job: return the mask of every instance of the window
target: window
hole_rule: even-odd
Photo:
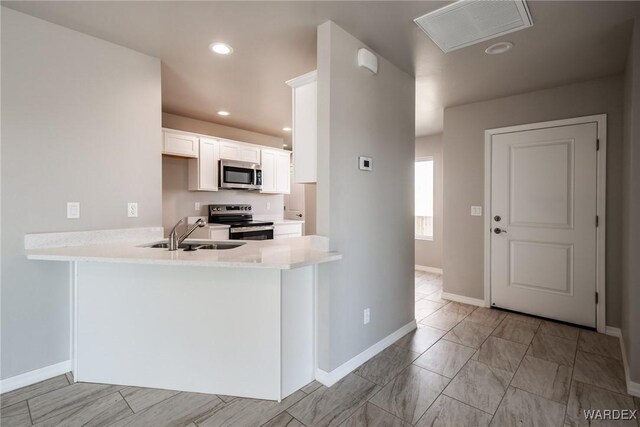
[[[415,166],[415,239],[433,240],[433,195],[434,187],[433,183],[434,173],[434,163],[432,158],[425,158],[416,161]]]

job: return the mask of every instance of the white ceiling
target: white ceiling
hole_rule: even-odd
[[[633,17],[640,16],[640,2],[594,1],[528,1],[534,27],[447,54],[442,53],[413,22],[414,18],[449,3],[432,1],[414,2],[338,2],[316,1],[280,2],[182,2],[178,1],[104,2],[2,1],[3,5],[162,59],[163,111],[275,135],[283,135],[281,127],[290,125],[291,109],[290,91],[283,81],[315,69],[316,55],[316,26],[327,20],[332,20],[409,74],[416,76],[416,135],[423,135],[441,132],[444,107],[489,99],[620,73],[624,68]],[[516,43],[513,50],[502,55],[492,56],[483,53],[487,46],[502,39]],[[227,57],[210,54],[207,46],[214,41],[228,42],[235,52]],[[230,111],[232,116],[220,117],[215,114],[222,109]]]

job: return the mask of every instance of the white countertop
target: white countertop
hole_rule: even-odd
[[[141,247],[139,245],[153,242],[153,240],[70,246],[30,249],[26,251],[27,258],[31,260],[97,262],[172,265],[216,267],[231,267],[289,269],[339,260],[343,256],[339,253],[325,250],[327,245],[325,236],[305,236],[279,240],[246,241],[244,245],[237,248],[225,250],[200,250],[188,252],[182,250],[170,251],[166,249]],[[233,243],[242,241],[233,239]]]
[[[280,219],[277,219],[279,220],[272,220],[275,226],[276,225],[295,224],[302,224],[306,221],[302,220]]]

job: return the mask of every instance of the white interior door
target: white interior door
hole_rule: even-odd
[[[596,326],[596,230],[597,194],[597,123],[580,124],[493,135],[491,142],[491,302],[494,306],[592,327]]]
[[[284,209],[285,207],[284,215],[285,219],[298,220],[305,220],[305,185],[303,184],[294,183],[292,178],[290,186],[290,193],[284,195]]]

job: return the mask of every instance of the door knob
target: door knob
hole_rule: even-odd
[[[507,233],[507,231],[503,229],[497,228],[497,226],[494,230],[495,235],[496,234]]]

